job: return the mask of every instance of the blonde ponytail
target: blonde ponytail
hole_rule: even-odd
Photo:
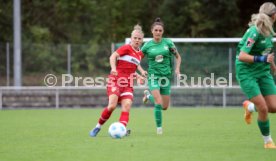
[[[261,13],[257,14],[253,14],[251,17],[251,21],[249,22],[249,26],[255,25],[259,33],[266,37],[270,36],[271,34],[274,35],[275,35],[275,33],[273,29],[273,23],[270,17],[264,13]]]
[[[275,33],[273,29],[273,23],[274,23],[271,17],[272,15],[276,13],[276,8],[274,4],[275,3],[269,2],[265,2],[260,6],[259,13],[257,14],[253,14],[251,17],[251,21],[249,22],[249,26],[255,25],[259,33],[260,33],[264,36],[267,37],[271,35],[275,36]]]

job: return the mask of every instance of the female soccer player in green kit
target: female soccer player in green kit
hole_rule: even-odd
[[[268,116],[268,112],[272,113],[276,113],[276,88],[270,69],[275,73],[276,67],[274,62],[273,43],[272,39],[275,34],[273,30],[273,24],[276,19],[276,8],[274,4],[270,2],[265,2],[260,8],[258,14],[253,14],[251,20],[249,24],[249,28],[244,35],[242,39],[239,43],[237,48],[236,67],[236,76],[239,83],[243,92],[245,93],[249,100],[244,101],[243,105],[245,110],[245,120],[247,124],[251,124],[252,114],[254,111],[258,111],[258,116],[257,123],[264,140],[264,148],[272,149],[276,149],[276,147],[271,137],[270,132],[270,125]]]
[[[169,106],[171,89],[171,84],[170,80],[172,76],[173,72],[172,71],[173,67],[171,62],[171,58],[173,55],[176,59],[175,72],[176,76],[180,74],[180,70],[181,58],[174,44],[171,40],[166,38],[162,38],[164,31],[164,25],[160,18],[157,18],[151,27],[151,31],[153,35],[153,39],[148,42],[142,47],[142,51],[145,56],[147,56],[149,65],[148,72],[148,83],[149,89],[151,93],[147,90],[144,91],[145,97],[144,95],[143,102],[146,103],[149,99],[154,105],[154,112],[157,129],[157,134],[163,134],[162,125],[162,110],[167,110]]]

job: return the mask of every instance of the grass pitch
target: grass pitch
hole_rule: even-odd
[[[157,136],[153,115],[153,108],[132,108],[130,116],[129,128],[132,130],[131,136],[120,139],[111,139],[108,135],[107,131],[110,124],[118,120],[120,112],[120,108],[116,110],[96,138],[91,138],[88,134],[91,129],[96,124],[102,109],[64,109],[56,110],[52,109],[44,110],[4,110],[0,111],[0,160],[3,161],[124,161],[181,161],[185,160],[190,161],[258,161],[262,160],[269,161],[276,161],[276,150],[265,150],[263,147],[263,141],[256,123],[256,113],[254,116],[254,121],[252,125],[246,125],[243,120],[243,110],[239,108],[172,108],[167,111],[163,111],[163,136]],[[276,115],[270,115],[272,136],[276,142]]]

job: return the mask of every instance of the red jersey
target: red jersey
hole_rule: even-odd
[[[140,63],[141,60],[144,56],[141,50],[137,51],[129,44],[126,44],[117,49],[116,51],[120,56],[117,61],[117,64],[116,69],[118,73],[118,77],[128,77],[136,71],[137,67]]]
[[[123,99],[133,99],[133,77],[138,65],[139,65],[141,60],[144,56],[141,50],[137,51],[130,45],[128,44],[122,46],[116,50],[120,57],[118,58],[116,68],[118,74],[117,76],[111,75],[109,75],[109,79],[107,88],[107,92],[108,96],[112,95],[113,94],[117,95],[119,98],[119,102]],[[128,78],[126,79],[121,79],[120,81],[120,78]]]

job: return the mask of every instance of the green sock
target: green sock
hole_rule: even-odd
[[[269,120],[265,121],[262,121],[258,120],[258,125],[261,132],[263,136],[267,136],[270,135],[270,124]]]
[[[162,127],[162,106],[159,104],[155,104],[154,111],[155,119],[157,128],[158,127]]]
[[[148,98],[152,104],[153,103],[155,102],[154,97],[150,94]]]

